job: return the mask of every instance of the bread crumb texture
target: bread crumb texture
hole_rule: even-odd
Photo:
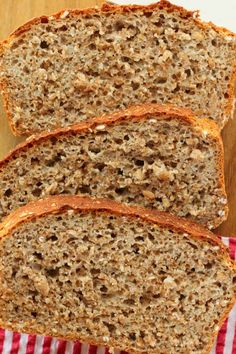
[[[91,340],[96,343],[136,352],[182,354],[190,353],[203,354],[212,342],[223,313],[228,311],[235,294],[235,271],[229,259],[219,251],[219,247],[215,242],[194,238],[188,233],[175,232],[171,229],[138,218],[112,214],[108,212],[69,212],[65,210],[59,214],[50,214],[21,224],[0,240],[0,325],[21,332],[30,332],[74,339]]]
[[[222,178],[223,168],[220,160],[221,150],[220,143],[210,133],[203,136],[200,128],[174,117],[167,119],[163,116],[156,119],[150,114],[140,119],[129,118],[112,124],[100,124],[84,131],[65,131],[60,134],[45,137],[37,142],[29,142],[25,148],[19,148],[0,168],[0,214],[1,220],[11,211],[33,200],[51,195],[65,194],[70,195],[89,195],[95,197],[104,197],[130,204],[139,205],[169,212],[197,221],[212,228],[220,224],[227,216],[227,201]]]
[[[31,24],[29,29],[15,35],[4,45],[0,60],[1,66],[2,90],[7,100],[7,105],[14,129],[17,134],[31,134],[35,132],[70,125],[93,116],[125,108],[129,105],[144,102],[170,103],[184,107],[191,108],[198,117],[211,117],[222,128],[231,114],[233,103],[233,75],[236,51],[235,37],[227,32],[219,31],[210,25],[203,25],[192,16],[184,16],[178,11],[172,11],[170,6],[161,9],[157,6],[138,8],[128,11],[121,7],[114,11],[94,10],[86,13],[79,11],[67,11],[56,17],[44,17]]]

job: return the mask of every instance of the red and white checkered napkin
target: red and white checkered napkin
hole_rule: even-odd
[[[1,329],[0,330],[0,354],[109,354],[109,349],[102,347],[97,347],[93,345],[83,344],[79,342],[63,341],[48,337],[15,333]],[[236,305],[235,305],[220,331],[218,337],[210,354],[236,354]],[[222,241],[230,248],[231,257],[236,261],[236,239],[230,238],[222,237]],[[125,352],[115,351],[115,354],[125,354]]]

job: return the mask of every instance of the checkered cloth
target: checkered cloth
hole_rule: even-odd
[[[76,342],[57,340],[53,338],[33,335],[14,333],[6,330],[0,329],[0,354],[109,354],[109,349],[102,347],[97,347],[92,345]],[[212,354],[236,354],[236,305],[235,305],[228,318],[223,325],[220,331],[211,353]],[[222,241],[229,247],[231,256],[236,261],[236,239],[231,238],[221,237]],[[125,354],[125,352],[121,352],[117,350],[114,354]]]

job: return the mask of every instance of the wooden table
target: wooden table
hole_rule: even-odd
[[[103,0],[6,0],[2,0],[0,4],[0,17],[1,21],[0,32],[0,41],[6,37],[17,27],[33,17],[45,14],[51,14],[63,8],[87,7],[101,4]],[[217,231],[223,235],[236,236],[236,164],[236,115],[234,120],[230,121],[223,131],[223,138],[225,149],[225,172],[226,186],[228,195],[230,211],[228,219]],[[1,103],[0,106],[0,159],[21,140],[13,136],[10,130]]]

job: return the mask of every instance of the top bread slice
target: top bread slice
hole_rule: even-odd
[[[121,109],[133,104],[148,103],[168,103],[192,109],[198,118],[206,117],[211,118],[222,128],[232,114],[233,108],[234,85],[236,73],[236,36],[227,30],[199,21],[197,12],[191,12],[163,1],[147,6],[114,6],[106,4],[97,9],[75,10],[65,10],[54,15],[36,18],[19,28],[6,40],[2,43],[0,51],[1,90],[3,94],[7,111],[13,131],[17,135],[30,135],[36,132],[72,125],[82,120]]]
[[[77,196],[55,196],[47,199],[31,203],[12,213],[0,227],[0,327],[19,332],[34,333],[103,345],[132,353],[153,354],[208,354],[213,344],[214,339],[235,301],[236,290],[235,286],[236,268],[226,248],[215,235],[200,226],[167,214],[135,207],[129,207],[109,200],[94,200]]]
[[[167,211],[199,222],[210,228],[216,228],[227,216],[227,202],[224,183],[223,168],[223,149],[220,134],[216,124],[212,121],[205,119],[196,119],[190,111],[168,106],[154,104],[137,106],[106,116],[98,117],[86,122],[33,137],[17,147],[0,164],[0,218],[4,218],[8,213],[32,200],[54,194],[81,194],[116,199],[125,203],[145,206]]]

